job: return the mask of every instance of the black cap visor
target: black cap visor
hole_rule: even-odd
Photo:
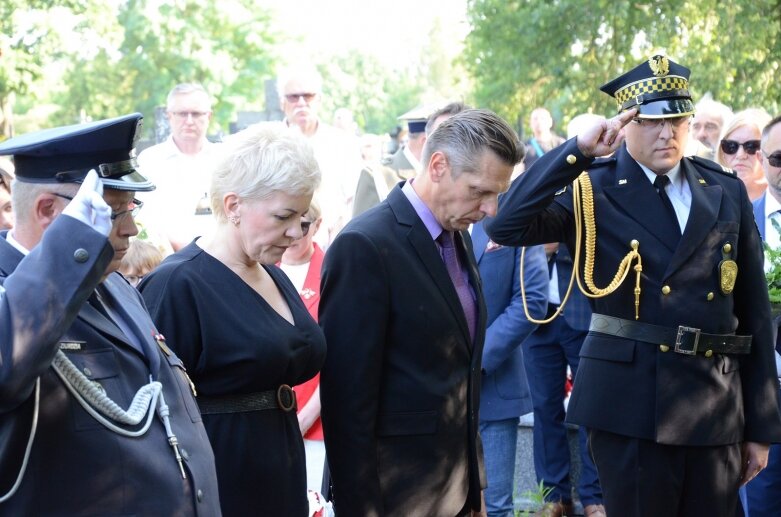
[[[687,98],[665,98],[634,106],[628,109],[634,108],[638,109],[637,118],[669,118],[693,115],[695,110],[691,99]]]

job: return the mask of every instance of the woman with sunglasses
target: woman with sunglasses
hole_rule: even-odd
[[[748,109],[737,113],[724,128],[716,155],[716,159],[720,164],[733,170],[744,183],[752,201],[760,197],[764,192],[767,186],[761,164],[756,155],[760,148],[761,131],[771,118],[763,109]]]
[[[302,221],[321,176],[311,148],[302,135],[277,123],[263,123],[243,131],[226,142],[226,154],[212,173],[211,204],[217,227],[212,237],[200,238],[167,259],[138,286],[166,343],[181,359],[197,390],[199,410],[191,415],[194,420],[202,417],[215,453],[222,511],[224,516],[271,515],[302,517],[308,515],[304,445],[296,415],[295,396],[290,386],[303,383],[318,373],[325,356],[325,338],[288,278],[276,265],[286,250],[305,234]]]

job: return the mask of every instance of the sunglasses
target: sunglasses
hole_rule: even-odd
[[[773,152],[769,155],[763,151],[763,154],[767,160],[770,166],[775,167],[781,167],[781,150]]]
[[[720,142],[721,151],[728,155],[732,155],[737,153],[739,148],[742,146],[747,155],[753,155],[760,150],[760,140],[749,140],[741,143],[736,141],[724,139]]]
[[[308,233],[312,224],[312,221],[309,221],[301,220],[300,223],[301,224],[302,236],[306,236]]]
[[[297,103],[300,98],[302,98],[308,103],[312,101],[316,95],[315,93],[293,93],[289,94],[285,94],[285,98],[288,102],[292,104]]]

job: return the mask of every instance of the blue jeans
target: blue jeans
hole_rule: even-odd
[[[480,421],[479,428],[484,450],[484,460],[488,485],[484,492],[485,503],[488,517],[513,517],[513,496],[516,449],[518,430],[518,418],[512,418],[498,421]]]
[[[534,410],[533,447],[535,469],[538,481],[551,490],[547,501],[572,501],[572,488],[570,478],[570,456],[564,406],[566,370],[568,365],[575,376],[579,363],[579,354],[586,332],[576,330],[569,326],[564,318],[560,317],[548,324],[540,326],[523,344],[524,363]],[[586,428],[581,427],[578,432],[582,468],[577,492],[583,506],[602,503],[602,494],[595,465],[589,453]]]

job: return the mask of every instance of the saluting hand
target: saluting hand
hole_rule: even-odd
[[[70,203],[64,208],[62,213],[72,217],[90,226],[103,235],[108,236],[112,227],[112,222],[110,218],[111,213],[111,209],[102,197],[103,191],[103,187],[102,182],[93,168],[84,179],[78,191]]]
[[[584,156],[593,158],[594,157],[606,156],[616,151],[624,139],[624,127],[638,114],[635,108],[609,119],[603,120],[588,129],[577,137],[577,144],[580,151]]]

